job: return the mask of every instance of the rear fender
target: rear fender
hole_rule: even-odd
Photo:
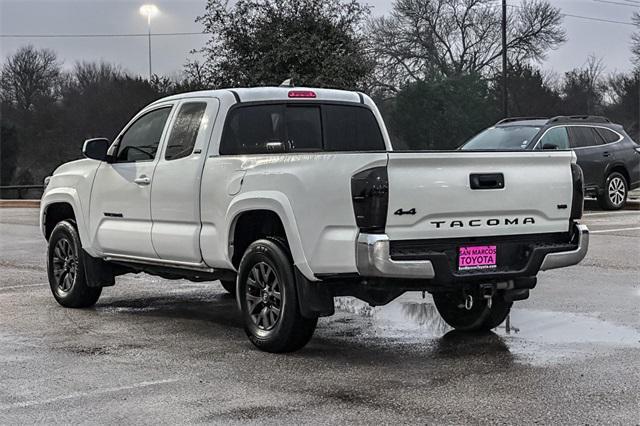
[[[222,241],[227,242],[225,249],[225,255],[227,260],[231,265],[231,258],[229,248],[233,238],[233,230],[238,217],[244,212],[255,210],[266,210],[273,211],[280,219],[283,225],[293,260],[294,264],[306,278],[312,281],[317,281],[309,266],[304,253],[299,231],[291,205],[288,199],[283,193],[276,191],[249,191],[234,198],[227,210],[226,219],[225,223],[229,224],[223,237]]]

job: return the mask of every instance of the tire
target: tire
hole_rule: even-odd
[[[317,318],[309,319],[302,316],[300,312],[291,258],[285,245],[278,241],[262,239],[251,244],[245,252],[240,263],[238,275],[238,292],[237,297],[243,318],[245,331],[250,341],[258,348],[266,352],[279,353],[296,351],[306,345],[311,338],[316,328]]]
[[[491,307],[489,308],[487,299],[481,298],[474,295],[472,308],[468,311],[464,306],[464,298],[461,292],[449,293],[434,293],[433,297],[435,305],[444,321],[456,330],[463,331],[488,331],[500,325],[508,317],[513,302],[505,302],[503,292],[498,292],[493,295],[491,302]]]
[[[606,210],[619,210],[625,206],[628,194],[628,184],[626,179],[620,172],[613,172],[607,176],[603,190],[603,193],[599,196],[598,200],[601,207]]]
[[[235,296],[236,294],[236,281],[234,280],[220,280],[221,285],[230,295]]]
[[[80,239],[76,227],[69,221],[62,221],[56,225],[49,239],[47,257],[47,270],[50,287],[54,297],[59,304],[68,308],[86,308],[94,305],[101,295],[102,287],[88,287],[85,272]]]

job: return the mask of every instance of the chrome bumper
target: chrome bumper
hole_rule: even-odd
[[[577,264],[583,260],[587,253],[589,244],[589,231],[586,225],[579,224],[575,226],[578,233],[578,246],[575,250],[562,252],[551,253],[547,254],[540,268],[542,270],[546,270],[570,266]]]
[[[390,258],[390,245],[388,236],[384,234],[359,234],[356,249],[356,260],[358,272],[361,276],[372,277],[415,278],[431,279],[435,277],[435,272],[432,264],[430,260],[410,261],[395,261]]]
[[[362,276],[369,277],[405,278],[424,279],[435,279],[436,273],[431,260],[399,261],[392,260],[390,254],[390,244],[389,237],[384,234],[364,234],[359,234],[356,247],[356,261],[358,273]],[[575,225],[578,233],[578,245],[576,249],[571,251],[550,253],[546,254],[539,270],[546,270],[574,265],[578,263],[586,256],[589,242],[589,231],[585,225]],[[539,271],[528,271],[534,275]]]

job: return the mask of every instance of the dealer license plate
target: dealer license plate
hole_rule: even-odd
[[[496,260],[497,256],[497,246],[494,245],[490,246],[473,246],[459,247],[458,266],[458,270],[481,269],[492,269],[496,268],[497,264]]]

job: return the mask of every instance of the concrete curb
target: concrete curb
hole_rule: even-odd
[[[635,200],[629,200],[628,199],[627,204],[624,209],[625,210],[640,210],[640,200],[637,200],[633,199]]]
[[[15,200],[0,200],[0,208],[40,208],[40,200],[25,200],[17,199]]]

